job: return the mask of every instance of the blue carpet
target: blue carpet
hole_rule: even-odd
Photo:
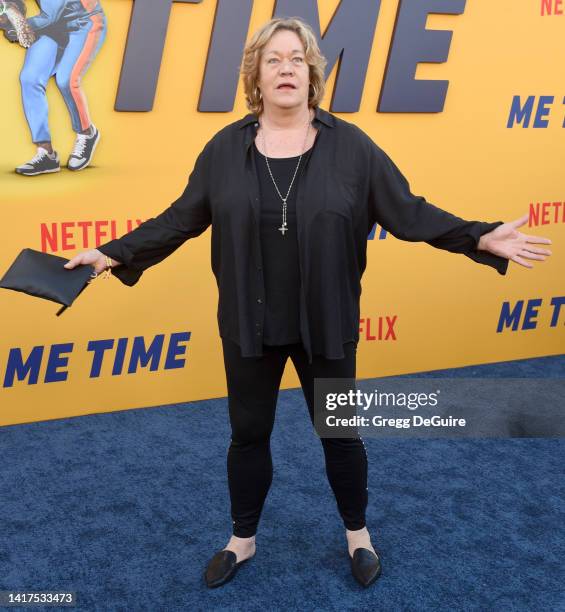
[[[383,560],[383,574],[377,583],[365,591],[351,577],[344,533],[324,471],[322,449],[310,423],[300,390],[281,391],[272,446],[275,475],[259,528],[256,557],[243,566],[234,580],[220,589],[208,590],[201,575],[210,556],[225,545],[231,531],[225,466],[229,432],[226,399],[124,411],[0,428],[2,456],[0,522],[0,590],[76,590],[79,610],[129,611],[184,610],[407,610],[548,611],[565,610],[565,516],[564,441],[560,439],[365,440],[369,459],[369,491],[368,526]],[[425,376],[504,377],[564,377],[565,355],[432,372]]]

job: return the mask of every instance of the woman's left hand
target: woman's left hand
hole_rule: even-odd
[[[536,260],[543,261],[552,254],[548,249],[540,248],[534,245],[541,244],[551,244],[551,240],[547,238],[528,235],[521,233],[517,229],[527,223],[529,215],[527,214],[514,221],[505,223],[480,237],[477,249],[487,251],[515,262],[527,268],[533,268],[533,264],[526,260]]]

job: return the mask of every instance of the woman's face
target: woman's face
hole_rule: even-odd
[[[260,60],[258,86],[261,92],[265,108],[276,107],[288,109],[307,105],[309,93],[309,67],[305,59],[304,49],[301,41],[295,32],[288,30],[279,30],[271,38],[263,50]]]

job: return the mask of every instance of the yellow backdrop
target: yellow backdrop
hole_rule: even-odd
[[[418,65],[416,79],[446,79],[450,82],[444,112],[435,114],[388,114],[375,112],[398,4],[396,0],[383,0],[359,113],[338,115],[359,125],[391,156],[408,178],[413,192],[462,217],[490,221],[515,219],[545,202],[563,202],[564,117],[562,68],[564,15],[541,15],[540,0],[516,2],[469,2],[461,16],[429,15],[427,28],[454,31],[447,63]],[[82,172],[21,178],[12,169],[34,154],[23,114],[18,79],[25,51],[0,39],[2,95],[0,162],[2,217],[0,270],[2,274],[23,247],[44,249],[67,258],[94,245],[95,230],[109,232],[112,222],[119,236],[127,231],[128,225],[158,214],[179,195],[202,145],[220,128],[247,113],[240,83],[233,113],[200,113],[196,112],[216,3],[208,0],[196,5],[174,3],[153,112],[120,113],[113,110],[132,5],[131,0],[104,0],[109,27],[107,41],[83,81],[92,116],[102,135],[93,166]],[[96,280],[61,317],[55,317],[56,304],[10,291],[0,291],[1,326],[0,369],[4,385],[0,391],[0,425],[224,396],[226,389],[216,318],[217,289],[210,268],[210,231],[146,272],[134,288],[125,287],[116,279]],[[552,327],[553,299],[565,295],[561,241],[565,217],[550,214],[542,226],[522,229],[553,239],[553,257],[529,271],[511,263],[505,277],[462,256],[389,237],[368,242],[369,265],[364,276],[358,370],[360,378],[563,353],[565,308]],[[555,96],[547,128],[506,127],[513,96]],[[52,81],[48,87],[51,131],[64,162],[75,137],[60,94]],[[146,343],[163,333],[164,345],[158,368],[141,367],[127,374],[133,337],[143,337]],[[44,347],[37,383],[8,376],[10,355],[19,350],[25,361],[35,347]],[[163,369],[171,335],[189,331],[191,340],[179,342],[185,367]],[[512,307],[522,299],[524,304],[518,328],[496,332],[504,301]],[[106,352],[99,376],[92,376],[91,340],[114,339],[114,347]],[[273,0],[255,1],[249,34],[272,16]],[[42,231],[55,227],[66,235],[54,251],[42,242]],[[322,32],[340,2],[319,0]],[[126,345],[122,374],[112,374],[118,338]],[[535,327],[523,329],[524,314],[529,300],[537,300]],[[46,382],[49,353],[58,372],[67,372],[66,379]],[[299,386],[291,364],[283,380],[283,387]],[[333,70],[322,107],[328,108],[336,74]],[[394,321],[394,338],[386,336],[386,317]],[[379,340],[379,318],[384,323]]]

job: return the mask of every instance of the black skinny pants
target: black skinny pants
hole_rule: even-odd
[[[228,392],[228,405],[232,434],[227,459],[227,466],[233,528],[233,534],[243,538],[255,535],[264,503],[272,481],[273,469],[270,447],[270,438],[274,423],[277,396],[287,357],[291,358],[300,380],[312,422],[314,424],[314,378],[355,378],[356,343],[352,342],[344,344],[345,359],[329,360],[315,355],[311,365],[301,344],[278,346],[265,346],[263,357],[242,357],[239,346],[232,341],[222,338]],[[320,438],[324,451],[327,477],[336,499],[338,509],[347,530],[357,530],[365,527],[365,512],[368,500],[367,485],[367,458],[364,443],[360,438]]]

